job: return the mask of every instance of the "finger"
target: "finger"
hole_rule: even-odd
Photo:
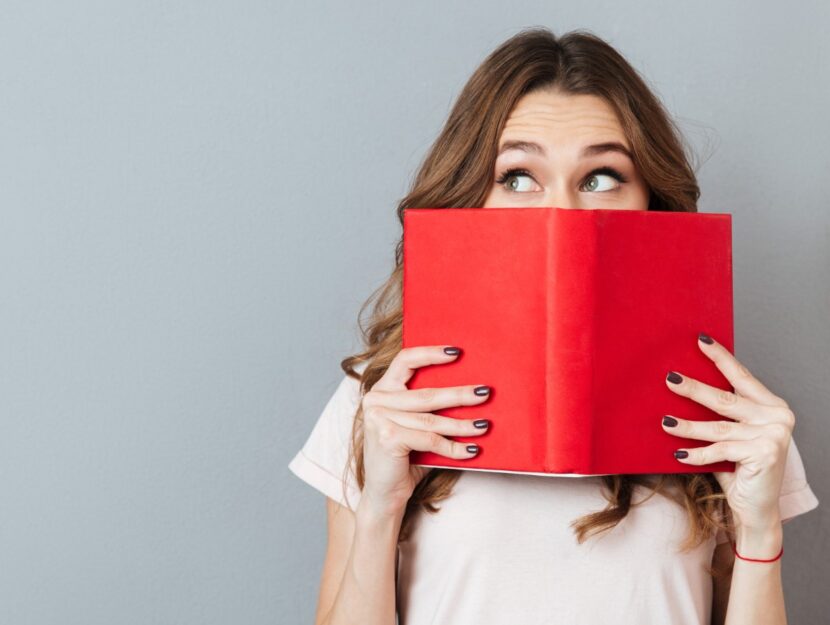
[[[449,417],[428,412],[412,412],[387,409],[381,409],[381,415],[406,428],[424,431],[432,431],[445,436],[475,436],[488,432],[489,421],[482,419],[465,419]]]
[[[453,441],[435,432],[417,430],[403,427],[390,420],[385,423],[379,431],[379,441],[390,449],[393,454],[399,456],[407,456],[411,450],[429,452],[452,458],[463,459],[475,456],[478,452],[478,445],[474,452],[468,451],[469,443]]]
[[[725,461],[739,462],[755,472],[774,466],[782,452],[779,443],[769,437],[761,437],[751,440],[732,440],[715,442],[710,445],[694,448],[682,448],[675,451],[675,456],[681,463],[696,465],[702,465]],[[678,457],[678,452],[687,452],[687,457]]]
[[[448,387],[429,387],[407,390],[394,390],[386,391],[373,389],[364,396],[363,401],[364,408],[376,406],[411,412],[431,412],[449,407],[481,404],[487,400],[491,389],[484,385],[463,385]]]
[[[759,404],[782,407],[787,405],[786,401],[773,393],[760,382],[725,346],[706,335],[701,333],[698,338],[698,345],[703,353],[710,358],[727,379],[737,393]],[[711,344],[707,343],[705,339],[712,340]]]
[[[690,377],[684,376],[675,371],[670,371],[666,377],[666,384],[673,392],[697,402],[709,408],[719,414],[741,422],[756,423],[783,422],[788,421],[781,408],[756,403],[750,399],[729,391],[715,387]]]
[[[419,367],[436,364],[444,364],[455,361],[460,354],[447,354],[444,350],[454,347],[447,345],[440,345],[436,346],[415,346],[401,349],[395,356],[380,379],[375,384],[372,388],[383,391],[406,390],[406,382],[409,381]]]
[[[750,440],[771,433],[766,424],[751,424],[724,420],[704,421],[688,420],[679,418],[672,415],[664,415],[662,422],[663,431],[673,435],[684,438],[711,441],[736,440]]]

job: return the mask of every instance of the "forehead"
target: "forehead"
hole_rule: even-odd
[[[506,139],[532,139],[547,140],[553,144],[562,144],[572,142],[581,143],[587,138],[621,142],[628,147],[621,124],[613,108],[601,97],[584,94],[565,94],[559,91],[539,90],[524,95],[516,104],[510,114],[502,132],[502,141]]]

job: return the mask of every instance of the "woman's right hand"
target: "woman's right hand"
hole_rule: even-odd
[[[410,465],[409,454],[411,450],[433,452],[450,458],[463,459],[474,457],[477,452],[471,453],[466,448],[468,444],[451,440],[445,436],[473,436],[488,432],[488,427],[478,428],[474,426],[474,419],[462,419],[433,414],[431,411],[454,406],[481,404],[489,398],[489,387],[479,385],[410,389],[405,385],[419,367],[453,362],[458,355],[444,353],[444,346],[417,346],[400,349],[379,381],[362,397],[364,438],[364,467],[365,475],[361,501],[375,512],[385,515],[401,515],[416,486],[433,467]]]

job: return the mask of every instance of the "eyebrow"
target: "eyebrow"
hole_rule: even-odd
[[[633,161],[633,157],[630,151],[620,142],[612,141],[586,146],[581,153],[583,158],[611,152],[616,152],[624,154]],[[544,156],[546,153],[544,147],[537,143],[529,141],[517,140],[505,141],[499,150],[499,155],[509,150],[519,150]]]

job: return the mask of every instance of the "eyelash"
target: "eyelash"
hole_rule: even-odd
[[[612,167],[604,166],[593,170],[587,175],[583,181],[590,179],[592,176],[601,174],[608,175],[614,178],[622,184],[629,181],[621,172]],[[504,184],[509,177],[516,175],[523,175],[534,178],[526,169],[520,168],[510,168],[503,172],[496,180],[496,184]],[[511,190],[509,192],[515,192]]]

